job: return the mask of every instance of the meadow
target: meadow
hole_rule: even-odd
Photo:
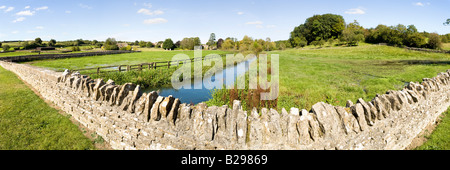
[[[277,102],[275,106],[280,111],[282,107],[288,109],[292,107],[310,109],[312,105],[318,102],[325,102],[334,105],[345,106],[347,100],[355,101],[360,98],[369,101],[378,94],[383,94],[389,90],[399,90],[405,86],[410,82],[420,82],[424,78],[430,78],[436,76],[438,72],[443,72],[449,69],[450,59],[450,54],[429,53],[414,51],[410,51],[400,48],[387,46],[370,45],[366,44],[356,47],[307,48],[303,49],[290,49],[282,51],[275,51],[267,53],[270,54],[279,54],[280,60],[280,94]],[[210,105],[221,105],[230,103],[229,98],[233,98],[231,92],[216,91],[213,98],[207,103]],[[250,101],[253,95],[248,95],[246,90],[237,92],[238,99]],[[248,102],[247,106],[252,106],[256,105]]]
[[[68,116],[64,116],[57,110],[51,107],[41,99],[19,79],[15,74],[0,67],[0,143],[0,150],[86,150],[95,149],[94,142],[90,141],[76,125],[72,123]]]

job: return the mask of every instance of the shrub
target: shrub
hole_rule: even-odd
[[[427,43],[428,48],[435,49],[442,49],[442,45],[441,38],[438,34],[434,33],[430,33],[432,34],[429,34],[428,45]]]
[[[10,46],[5,44],[6,45],[2,45],[3,50],[5,51],[9,51],[11,47]]]
[[[81,51],[80,47],[76,46],[74,46],[70,48],[72,49],[70,50],[75,51]]]

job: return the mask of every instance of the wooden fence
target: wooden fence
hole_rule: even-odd
[[[205,57],[197,57],[199,58],[194,58],[186,60],[165,61],[158,62],[144,63],[133,65],[117,65],[107,66],[88,68],[73,70],[70,71],[73,72],[77,72],[75,71],[81,72],[83,71],[85,75],[90,75],[95,74],[99,75],[103,73],[118,72],[125,72],[135,70],[141,71],[145,69],[156,69],[160,67],[161,68],[169,68],[173,66],[177,67],[182,63],[190,60],[192,62],[197,61],[201,61],[205,59]],[[208,57],[211,58],[220,58],[218,57]],[[91,71],[88,70],[93,70]]]

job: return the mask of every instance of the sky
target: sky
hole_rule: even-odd
[[[296,0],[168,0],[13,0],[0,0],[0,41],[23,40],[32,40],[37,37],[47,40],[54,39],[59,41],[80,39],[105,41],[109,36],[120,41],[131,41],[140,40],[156,42],[170,38],[175,41],[181,40],[185,37],[200,37],[202,43],[206,43],[211,33],[215,33],[217,39],[221,38],[234,37],[241,39],[246,35],[256,39],[265,39],[269,37],[274,41],[288,39],[292,30],[313,15],[330,13],[342,15],[347,23],[357,20],[364,28],[373,28],[380,24],[389,25],[401,24],[406,25],[414,24],[419,31],[435,32],[441,34],[450,33],[450,26],[442,25],[450,16],[450,0],[381,0],[377,1],[369,0],[316,0],[312,1]]]

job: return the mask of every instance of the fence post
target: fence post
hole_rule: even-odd
[[[131,66],[129,65],[127,65],[127,71],[128,73],[131,69]]]
[[[121,67],[123,66],[119,65],[118,68],[119,72],[121,72]]]
[[[171,61],[168,61],[168,69],[170,69]]]
[[[100,73],[100,67],[98,67],[97,70],[97,75],[101,74]]]
[[[157,67],[157,63],[156,62],[152,63],[154,64],[154,69],[158,68]]]
[[[139,64],[139,71],[142,71],[142,64]]]

